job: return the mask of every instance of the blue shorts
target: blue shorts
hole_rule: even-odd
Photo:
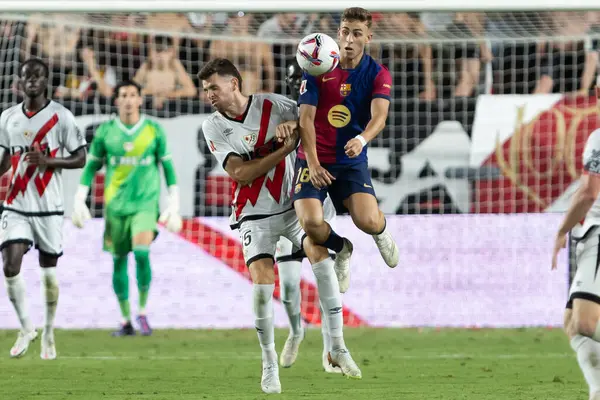
[[[331,185],[322,189],[315,188],[311,182],[310,179],[307,161],[297,158],[295,167],[296,173],[294,181],[292,197],[293,201],[306,198],[316,198],[323,202],[328,193],[338,213],[344,213],[348,211],[343,204],[344,200],[348,199],[352,194],[359,193],[367,193],[376,197],[374,189],[372,184],[367,162],[359,162],[352,164],[322,164],[323,167],[328,170],[335,179]]]

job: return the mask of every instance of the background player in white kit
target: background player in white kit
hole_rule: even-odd
[[[85,138],[79,129],[71,112],[58,103],[46,98],[49,72],[48,67],[40,59],[31,59],[24,62],[20,69],[20,83],[26,95],[25,101],[6,110],[0,115],[0,143],[1,155],[0,176],[13,167],[13,174],[7,196],[4,202],[0,226],[0,245],[8,294],[22,325],[17,340],[10,352],[11,358],[24,355],[30,343],[37,335],[28,315],[25,284],[20,272],[23,256],[33,244],[38,249],[42,278],[42,287],[45,306],[45,322],[41,344],[41,359],[56,359],[53,326],[59,292],[56,271],[57,260],[62,254],[63,194],[61,170],[81,168],[85,165]]]
[[[282,236],[277,244],[275,259],[279,267],[279,273],[281,292],[281,299],[289,319],[290,325],[290,332],[280,355],[280,366],[289,368],[296,360],[300,345],[304,338],[304,330],[302,326],[301,309],[301,277],[302,261],[306,256],[302,250],[294,249],[291,241]],[[294,57],[286,70],[286,81],[291,97],[295,102],[299,95],[303,72]],[[321,306],[321,327],[323,342],[322,365],[326,373],[342,373],[341,369],[330,364],[328,360],[328,355],[331,348],[331,341],[325,315]],[[323,204],[324,218],[333,228],[336,213],[333,203],[328,195]],[[334,252],[331,257],[336,257]]]
[[[203,132],[210,150],[234,181],[234,195],[231,227],[239,229],[245,257],[254,285],[254,307],[256,327],[262,350],[263,372],[261,383],[262,390],[267,393],[280,393],[281,389],[274,338],[272,295],[274,290],[273,258],[279,238],[284,236],[291,240],[295,247],[300,248],[303,234],[291,203],[291,196],[293,173],[293,158],[287,155],[297,148],[297,135],[291,135],[281,144],[276,139],[275,131],[289,121],[295,126],[298,115],[296,103],[282,96],[271,94],[263,94],[246,97],[241,93],[242,80],[239,71],[228,59],[214,59],[203,67],[198,76],[211,103],[217,110],[203,124]],[[320,299],[326,311],[333,344],[331,354],[332,362],[338,364],[344,373],[351,377],[360,378],[361,373],[344,344],[342,331],[343,325],[341,297],[331,258],[328,262],[313,264]]]

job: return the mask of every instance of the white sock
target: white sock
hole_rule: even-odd
[[[341,295],[339,291],[339,285],[334,270],[334,262],[331,258],[327,258],[312,265],[313,271],[316,278],[319,296],[325,316],[324,317],[327,321],[328,328],[331,339],[331,346],[332,350],[345,348],[343,337],[343,320]]]
[[[581,335],[576,335],[571,340],[570,345],[576,353],[578,362],[590,390],[590,395],[600,392],[600,343],[599,343],[592,339]]]
[[[272,301],[275,284],[253,284],[253,293],[255,320],[255,325],[260,345],[262,349],[262,356],[263,362],[272,362],[277,360],[277,356],[275,351],[274,336],[273,311],[273,305]]]
[[[42,290],[42,296],[45,303],[44,324],[44,332],[52,332],[54,323],[59,295],[58,281],[56,275],[56,267],[52,267],[50,268],[41,268],[42,282],[41,286]]]
[[[327,324],[327,320],[325,312],[324,312],[322,304],[320,304],[321,322],[321,330],[323,341],[323,353],[327,353],[332,350],[331,349],[331,338],[329,334],[329,329]]]
[[[24,280],[20,274],[12,277],[6,277],[5,279],[7,287],[8,296],[16,312],[23,330],[29,332],[33,330],[33,327],[28,314],[28,309],[26,295],[26,288]]]
[[[287,261],[278,263],[281,292],[281,299],[290,323],[290,333],[294,336],[301,336],[303,333],[301,318],[301,295],[300,291],[301,271],[302,263],[298,261]]]

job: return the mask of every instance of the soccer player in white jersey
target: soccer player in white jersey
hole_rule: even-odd
[[[2,251],[3,267],[9,299],[13,304],[21,325],[17,340],[10,351],[10,357],[19,357],[25,354],[30,344],[37,336],[28,313],[25,283],[20,273],[23,255],[34,245],[38,249],[42,280],[42,288],[45,307],[45,321],[41,343],[41,359],[56,359],[56,352],[53,327],[59,293],[56,271],[57,261],[62,254],[63,194],[61,170],[82,168],[86,162],[85,138],[79,129],[71,112],[58,103],[47,99],[49,69],[40,59],[29,59],[22,64],[20,70],[20,83],[26,95],[25,101],[4,111],[0,117],[0,141],[1,157],[0,176],[12,168],[12,179],[3,207],[0,229],[0,247]]]
[[[584,172],[580,180],[580,185],[573,197],[571,204],[556,236],[551,269],[557,269],[557,256],[560,250],[565,247],[569,232],[577,244],[576,251],[576,261],[577,269],[570,290],[564,318],[564,327],[572,348],[576,352],[578,362],[589,387],[589,399],[600,400],[600,329],[600,279],[599,273],[600,241],[600,129],[596,129],[588,138],[583,153]],[[600,88],[597,84],[596,95],[600,100]]]
[[[245,258],[254,284],[253,290],[255,322],[262,353],[263,370],[261,384],[262,390],[267,393],[281,393],[281,386],[274,341],[273,308],[272,300],[274,288],[273,258],[279,238],[283,236],[291,240],[295,247],[300,248],[303,234],[290,199],[293,183],[293,157],[287,156],[297,148],[297,135],[290,135],[281,143],[276,138],[276,129],[295,129],[298,114],[296,103],[282,96],[273,94],[256,94],[246,98],[241,92],[242,79],[238,70],[228,59],[214,59],[205,65],[198,75],[208,99],[217,111],[204,121],[202,129],[210,150],[234,181],[231,222],[232,228],[239,229]],[[348,377],[361,378],[361,371],[352,359],[344,343],[343,334],[342,300],[332,262],[329,258],[312,266],[315,274],[320,299],[327,316],[330,335],[332,339],[332,350],[329,355],[332,364],[338,365]],[[309,253],[312,249],[305,245],[304,250]]]

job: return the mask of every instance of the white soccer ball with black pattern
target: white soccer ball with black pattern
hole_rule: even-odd
[[[300,67],[310,75],[315,76],[319,76],[328,73],[337,67],[340,59],[340,52],[339,47],[335,40],[326,34],[320,33],[313,33],[303,38],[300,42],[297,49],[296,59]]]

